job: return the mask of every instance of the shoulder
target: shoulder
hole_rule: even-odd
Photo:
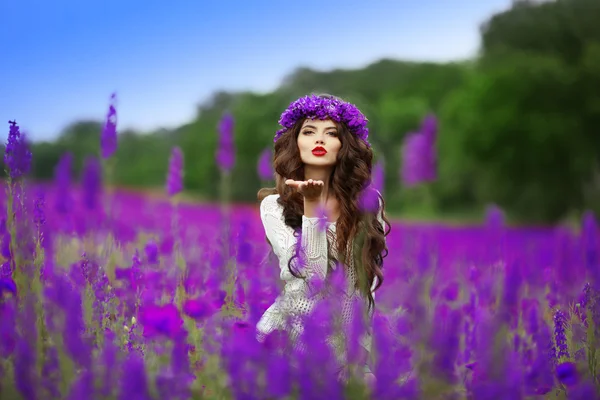
[[[279,194],[274,194],[266,196],[260,203],[260,208],[261,214],[271,213],[275,212],[281,208],[281,206],[277,201],[279,197]]]

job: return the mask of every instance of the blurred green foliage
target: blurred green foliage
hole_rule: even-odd
[[[231,111],[235,117],[236,165],[232,173],[234,201],[255,201],[257,189],[262,186],[256,171],[258,156],[265,147],[271,146],[278,118],[289,102],[302,95],[313,92],[332,93],[357,104],[370,119],[371,139],[378,160],[385,161],[386,180],[385,195],[391,212],[424,206],[441,213],[459,213],[482,209],[487,203],[494,202],[504,208],[513,219],[529,222],[554,222],[586,208],[600,209],[600,136],[597,131],[600,123],[600,3],[596,0],[563,0],[543,3],[522,1],[514,4],[510,10],[492,16],[481,27],[481,49],[477,59],[463,62],[440,64],[381,60],[363,69],[322,72],[301,68],[292,73],[275,92],[265,94],[220,92],[199,107],[195,119],[174,131],[120,132],[116,183],[129,186],[163,186],[171,145],[181,145],[185,156],[185,187],[206,199],[216,199],[219,191],[219,171],[215,163],[218,121],[225,111]],[[439,116],[439,180],[425,188],[405,189],[399,181],[400,147],[405,133],[418,129],[421,120],[428,111]],[[61,153],[67,150],[73,152],[78,172],[86,154],[98,154],[101,121],[77,121],[64,130],[54,143],[34,143],[34,177],[48,180]]]

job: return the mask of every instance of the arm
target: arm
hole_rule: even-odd
[[[277,203],[277,196],[271,195],[262,200],[260,207],[260,214],[267,238],[271,244],[274,252],[278,259],[283,274],[287,270],[288,262],[297,253],[297,240],[291,228],[286,225],[283,218],[282,206]],[[302,218],[302,232],[301,237],[302,251],[299,256],[294,258],[292,267],[297,271],[302,271],[302,261],[305,261],[305,275],[309,278],[325,279],[327,271],[327,239],[326,232],[319,228],[320,218],[314,217],[307,217],[305,214]]]

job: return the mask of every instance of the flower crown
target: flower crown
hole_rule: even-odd
[[[341,122],[345,124],[351,132],[368,144],[368,137],[369,131],[367,127],[368,120],[366,118],[355,105],[332,96],[325,96],[309,95],[300,98],[291,103],[287,109],[282,114],[278,122],[283,128],[277,131],[274,138],[275,143],[282,135],[282,134],[294,126],[298,121],[306,118],[323,120],[330,119],[339,123]]]

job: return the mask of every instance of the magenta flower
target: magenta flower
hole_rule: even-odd
[[[45,196],[44,192],[40,190],[37,194],[34,201],[33,220],[36,227],[39,231],[43,227],[46,221],[45,212]]]
[[[169,196],[173,196],[182,191],[183,189],[183,169],[184,161],[183,154],[182,150],[178,147],[173,147],[170,158],[167,179],[166,189]]]
[[[272,149],[268,148],[263,150],[259,158],[257,168],[258,174],[261,180],[265,181],[272,180],[274,176],[274,171],[272,165]]]
[[[59,213],[65,214],[70,212],[73,207],[73,200],[71,192],[72,167],[73,159],[73,155],[69,152],[64,152],[55,168],[55,182],[57,189],[57,194],[55,202],[55,210]]]
[[[189,299],[184,302],[183,307],[183,312],[189,317],[199,321],[209,318],[220,310],[220,306],[213,302],[209,301],[205,299]]]
[[[401,174],[402,180],[406,186],[414,186],[420,183],[424,180],[425,172],[423,171],[424,165],[422,158],[426,152],[426,146],[427,144],[425,136],[417,132],[407,134],[404,140],[402,151],[402,167]]]
[[[84,166],[82,180],[83,191],[82,196],[84,205],[87,209],[92,210],[96,208],[102,189],[102,170],[100,162],[95,156],[87,156],[84,162]]]
[[[116,93],[111,94],[109,109],[107,115],[105,125],[102,132],[101,137],[101,152],[102,158],[106,159],[111,157],[117,149],[117,114],[115,106],[116,100]]]
[[[146,255],[146,259],[149,264],[158,264],[159,262],[159,252],[158,245],[153,241],[149,241],[146,245],[144,249]]]
[[[374,213],[378,212],[379,208],[379,197],[377,191],[371,187],[367,187],[361,192],[359,200],[359,206],[362,211],[368,213]]]
[[[179,337],[183,332],[183,321],[177,308],[173,303],[161,306],[152,305],[140,307],[139,320],[144,329],[144,335],[147,337],[153,337],[163,335],[172,338]]]
[[[577,368],[576,364],[572,362],[564,362],[556,365],[556,375],[559,381],[569,387],[576,385],[578,383],[579,379]]]
[[[413,186],[421,183],[434,181],[437,177],[437,155],[436,151],[437,123],[434,117],[430,115],[425,118],[421,127],[421,131],[407,134],[404,140],[402,151],[402,169],[401,173],[403,182],[408,186]]]
[[[234,119],[232,115],[226,112],[221,120],[218,127],[219,133],[218,150],[217,148],[216,160],[220,169],[224,171],[231,171],[235,163],[235,151],[234,136],[233,132],[234,128]]]
[[[486,212],[485,219],[487,228],[493,231],[498,231],[502,229],[505,224],[505,217],[503,212],[501,208],[493,204],[487,207]]]
[[[554,323],[554,335],[556,346],[555,350],[556,352],[556,357],[557,361],[563,361],[570,358],[569,350],[567,345],[567,341],[565,333],[566,329],[567,319],[564,313],[560,310],[556,310],[553,317]]]
[[[15,121],[9,121],[10,127],[8,139],[5,148],[4,161],[11,179],[16,180],[28,173],[31,167],[32,154],[29,148],[29,145],[24,134],[20,132],[19,127]]]
[[[281,116],[279,122],[282,128],[276,132],[274,139],[274,143],[280,138],[283,133],[295,125],[299,120],[304,118],[325,120],[329,118],[337,122],[342,122],[356,135],[368,145],[368,140],[369,130],[367,127],[368,120],[356,106],[352,104],[330,96],[324,97],[313,95],[309,95],[300,98],[291,103]]]
[[[16,295],[17,290],[16,285],[13,279],[9,278],[1,278],[0,281],[0,300],[5,293],[9,293],[13,295]]]

